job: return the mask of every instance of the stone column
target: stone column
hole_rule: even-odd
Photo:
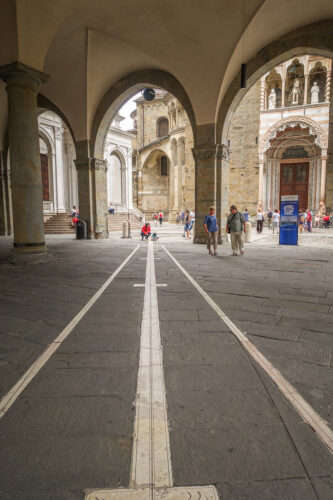
[[[264,158],[262,154],[260,154],[259,157],[259,174],[258,193],[258,209],[263,209],[263,202],[264,174]]]
[[[326,185],[326,178],[327,158],[326,152],[324,149],[321,158],[321,171],[320,192],[320,210],[322,213],[326,211],[325,201]]]
[[[304,97],[303,104],[306,105],[308,104],[308,91],[309,79],[309,75],[307,74],[304,75],[305,79],[304,92]]]
[[[263,76],[261,79],[260,85],[261,83],[260,96],[260,109],[263,110],[266,108],[266,98],[265,83],[265,79]]]
[[[136,165],[137,171],[137,205],[139,210],[142,211],[142,198],[143,182],[142,175],[143,177],[143,172],[141,163],[139,155],[137,157],[137,167]]]
[[[204,219],[211,205],[215,206],[220,232],[220,242],[221,240],[221,234],[224,230],[228,199],[228,173],[229,169],[227,149],[224,145],[213,143],[200,143],[192,150],[195,161],[195,207],[196,217],[194,243],[206,243],[207,239],[206,233],[204,227]],[[211,124],[198,129],[199,134],[203,139],[207,138],[214,137],[214,128]]]
[[[325,97],[325,102],[330,102],[331,84],[331,79],[332,71],[331,66],[332,64],[330,59],[330,61],[329,68],[328,68],[326,80]]]
[[[95,158],[87,158],[85,159],[74,159],[78,175],[78,187],[79,209],[80,219],[87,222],[88,237],[97,239],[108,238],[107,198],[107,161]]]
[[[6,155],[4,151],[0,151],[0,235],[8,236],[12,234],[11,222],[10,211],[10,202],[9,197],[11,196],[10,192],[9,181],[9,173],[6,167]]]
[[[285,106],[285,88],[286,80],[284,75],[282,79],[281,97],[281,108],[284,108]]]
[[[66,213],[65,190],[65,177],[64,172],[63,149],[63,131],[62,127],[56,127],[54,136],[55,138],[56,164],[55,179],[56,177],[56,192],[57,208],[57,212],[62,213]]]
[[[9,138],[11,169],[11,182],[13,213],[14,239],[14,251],[24,253],[45,252],[42,184],[39,145],[37,114],[37,90],[40,83],[44,82],[48,79],[47,75],[21,63],[16,62],[0,68],[0,77],[7,83],[8,103]]]

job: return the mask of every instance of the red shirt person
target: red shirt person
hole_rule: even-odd
[[[149,224],[150,223],[146,223],[142,228],[141,233],[142,241],[145,238],[147,241],[151,233],[151,228]]]

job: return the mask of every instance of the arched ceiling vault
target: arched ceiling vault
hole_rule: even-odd
[[[161,70],[173,75],[186,91],[193,109],[197,126],[215,123],[218,116],[221,123],[219,109],[227,102],[227,109],[233,100],[224,100],[244,58],[249,62],[265,47],[297,28],[315,22],[333,18],[333,2],[329,0],[306,0],[306,9],[303,0],[247,0],[247,12],[244,16],[245,0],[210,0],[206,2],[199,0],[139,0],[56,0],[4,0],[2,8],[5,15],[0,17],[0,37],[5,35],[8,51],[0,56],[0,65],[12,62],[13,58],[49,74],[51,78],[40,91],[68,117],[77,141],[89,140],[94,117],[100,103],[107,90],[128,74],[146,69]],[[266,64],[269,54],[262,54],[262,64]],[[250,73],[254,74],[259,68],[250,67]],[[271,59],[277,55],[272,52]]]

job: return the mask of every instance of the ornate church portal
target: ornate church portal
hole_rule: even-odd
[[[315,56],[301,56],[276,67],[261,79],[260,121],[259,132],[259,208],[279,208],[281,195],[299,195],[299,208],[325,211],[326,175],[330,95],[332,60]]]

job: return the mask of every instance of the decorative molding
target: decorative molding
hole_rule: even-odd
[[[294,127],[299,126],[304,129],[308,128],[313,136],[316,136],[314,141],[316,145],[322,148],[327,148],[328,140],[327,136],[321,127],[315,122],[309,118],[302,116],[290,116],[280,120],[270,127],[262,138],[259,143],[259,154],[263,154],[266,150],[270,148],[270,141],[276,137],[278,133],[284,130],[289,127],[293,128]]]

